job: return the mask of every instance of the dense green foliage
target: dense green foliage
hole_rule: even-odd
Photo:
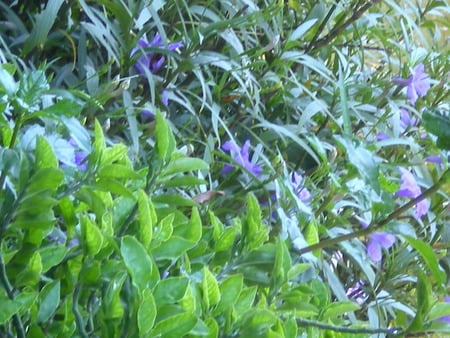
[[[320,337],[376,337],[428,333],[450,334],[450,302],[446,302],[450,272],[450,173],[449,52],[450,6],[447,0],[387,1],[172,0],[124,0],[78,1],[50,0],[46,2],[0,2],[0,337]]]

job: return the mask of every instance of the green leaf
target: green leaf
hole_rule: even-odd
[[[291,268],[292,264],[291,258],[287,247],[285,241],[277,237],[276,240],[276,253],[275,260],[273,268],[272,277],[272,288],[276,289],[282,286],[287,281],[288,277],[288,273]]]
[[[315,19],[310,19],[305,21],[296,28],[291,34],[288,38],[287,41],[294,41],[300,39],[308,30],[312,28],[315,23],[316,23],[318,19],[314,18]]]
[[[114,278],[108,281],[108,286],[105,294],[102,301],[102,305],[104,313],[105,318],[110,319],[119,319],[123,317],[124,313],[124,306],[122,303],[121,294],[124,283],[127,277],[126,273],[121,273],[117,274]],[[114,264],[117,265],[117,263]]]
[[[439,284],[445,283],[446,277],[445,272],[442,270],[440,268],[438,259],[432,248],[429,244],[417,239],[407,236],[403,236],[407,241],[420,255],[427,266],[430,270],[433,276]]]
[[[219,303],[221,296],[220,291],[217,280],[214,276],[209,270],[206,265],[203,269],[202,287],[203,299],[206,309]]]
[[[155,299],[150,289],[145,289],[142,293],[142,300],[139,306],[138,311],[138,323],[139,333],[141,337],[147,336],[150,332],[154,325],[157,313]]]
[[[181,313],[167,318],[158,322],[154,328],[151,332],[151,337],[181,337],[186,336],[189,331],[194,327],[197,322],[197,319],[195,315],[190,313]]]
[[[151,198],[155,203],[159,203],[168,204],[174,206],[179,206],[192,207],[197,206],[197,204],[194,200],[186,198],[178,194],[162,194],[164,195],[159,195]]]
[[[416,289],[417,299],[416,315],[413,320],[410,324],[406,331],[407,332],[417,332],[421,331],[424,327],[424,321],[428,313],[430,308],[431,292],[431,286],[430,282],[428,278],[422,270],[418,270],[417,283]]]
[[[438,137],[437,144],[440,148],[450,150],[450,115],[447,111],[447,114],[440,112],[436,110],[426,109],[422,115],[422,124],[426,131],[430,132]]]
[[[196,246],[197,243],[175,235],[168,240],[164,242],[158,247],[152,250],[153,255],[154,255],[156,260],[165,259],[179,259],[183,253],[192,248]]]
[[[52,245],[44,248],[41,248],[39,252],[40,252],[41,257],[42,261],[42,272],[46,272],[51,268],[57,265],[63,260],[66,255],[68,251],[68,249],[64,246],[60,245],[56,246]]]
[[[218,304],[214,311],[214,315],[218,315],[227,310],[235,304],[241,292],[243,285],[243,276],[240,274],[236,274],[227,277],[226,279],[222,281],[219,287],[219,291],[221,296]]]
[[[4,295],[0,293],[0,305],[1,303],[0,312],[0,325],[5,325],[10,319],[13,315],[17,314],[22,310],[31,308],[36,301],[38,297],[38,293],[33,291],[31,292],[22,292],[19,294],[12,300],[8,298]]]
[[[321,317],[322,320],[326,322],[327,320],[336,318],[349,312],[357,311],[360,307],[355,303],[350,301],[343,301],[341,302],[337,302],[330,304],[325,308]]]
[[[131,276],[133,284],[138,290],[142,292],[145,288],[149,287],[149,283],[151,279],[152,273],[152,264],[151,260],[146,251],[144,247],[137,239],[132,236],[127,235],[122,238],[121,242],[121,246],[120,250],[125,264]]]
[[[251,286],[253,287],[249,287],[242,289],[242,290],[235,305],[236,313],[237,317],[240,317],[253,307],[254,304],[257,291],[257,287],[255,286]]]
[[[168,175],[190,171],[199,170],[206,170],[210,167],[206,162],[198,158],[185,157],[181,157],[171,161],[164,169],[161,174],[164,175]]]
[[[46,5],[45,10],[40,13],[36,15],[36,22],[30,35],[27,39],[24,44],[23,50],[23,54],[26,55],[32,50],[36,47],[42,48],[47,39],[49,32],[55,21],[57,17],[60,8],[64,1],[65,0],[49,0]]]
[[[185,277],[169,277],[160,281],[156,286],[153,293],[155,302],[159,306],[165,304],[171,304],[179,302],[183,299],[189,285],[189,280]]]
[[[44,168],[39,170],[32,176],[31,181],[28,186],[26,190],[27,194],[39,193],[46,190],[56,190],[60,185],[64,179],[64,175],[60,169],[56,168]]]
[[[6,69],[5,68],[6,64],[2,64],[1,66],[0,64],[0,93],[5,93],[9,96],[13,96],[16,92],[18,90],[18,86],[14,78],[10,72]]]
[[[156,123],[155,129],[156,127],[156,146],[158,157],[163,161],[168,161],[170,158],[175,147],[175,140],[171,130],[167,122],[160,112],[158,110],[155,117]]]
[[[35,161],[37,169],[54,168],[58,167],[58,160],[46,138],[42,136],[38,136],[36,142]]]
[[[431,321],[438,319],[445,316],[449,316],[450,314],[450,303],[446,302],[439,302],[434,304],[430,310],[428,315],[428,319]]]
[[[157,223],[157,218],[155,209],[150,199],[144,191],[140,189],[138,192],[138,208],[140,227],[140,240],[144,247],[149,247],[151,241],[153,236],[153,226]]]
[[[261,211],[258,200],[253,193],[249,193],[247,197],[247,214],[246,221],[243,227],[243,234],[248,251],[259,247],[268,240],[269,236],[269,228],[262,223]]]
[[[100,252],[102,248],[103,244],[103,236],[98,226],[94,224],[90,217],[86,215],[81,215],[80,219],[82,234],[83,238],[85,241],[88,254],[93,256]]]
[[[19,99],[18,101],[24,110],[28,110],[40,102],[44,93],[49,87],[44,71],[40,70],[33,70],[25,73],[20,80],[19,87],[17,94]],[[33,116],[30,115],[26,115],[25,118]]]
[[[182,237],[190,241],[197,243],[200,241],[202,234],[202,222],[198,210],[195,206],[193,209],[192,207],[191,217],[189,223],[182,224],[176,227],[174,234],[178,236]]]
[[[380,192],[380,184],[378,180],[379,172],[379,167],[373,156],[372,152],[371,152],[362,146],[357,146],[350,140],[338,135],[334,135],[335,139],[343,146],[346,152],[348,160],[358,171],[360,175],[376,192]]]
[[[98,172],[98,176],[101,178],[109,178],[130,179],[137,179],[141,177],[141,176],[132,169],[124,165],[116,164],[108,164],[110,165],[106,165],[102,166]]]
[[[39,298],[39,308],[37,318],[37,323],[43,323],[47,321],[55,312],[58,306],[60,299],[60,281],[58,280],[49,283],[44,286],[40,293]]]

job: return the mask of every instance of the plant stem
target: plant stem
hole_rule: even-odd
[[[305,247],[296,251],[299,255],[332,246],[333,246],[344,241],[353,239],[361,236],[365,236],[380,229],[382,227],[398,217],[406,211],[414,206],[421,201],[437,192],[450,176],[450,169],[447,169],[436,183],[417,197],[411,200],[395,210],[383,219],[375,224],[370,225],[366,228],[357,231],[333,238],[322,240],[318,243]]]
[[[6,273],[6,267],[3,258],[3,257],[0,253],[0,279],[3,286],[7,294],[9,299],[14,300],[14,290],[11,285],[9,281],[8,277]],[[13,322],[16,329],[16,331],[17,337],[21,338],[25,338],[25,331],[20,317],[17,313],[13,315]]]
[[[385,334],[393,336],[397,336],[402,335],[401,329],[397,328],[354,328],[342,326],[337,326],[314,321],[301,318],[296,318],[296,321],[299,326],[310,326],[315,327],[326,330],[331,330],[331,331],[347,333],[356,334]]]

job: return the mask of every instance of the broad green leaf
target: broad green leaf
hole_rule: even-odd
[[[99,178],[108,178],[131,179],[136,179],[142,177],[132,169],[124,165],[118,164],[109,164],[101,167],[98,173]]]
[[[147,336],[150,332],[154,325],[157,313],[155,299],[150,289],[145,289],[142,293],[142,300],[139,306],[138,311],[138,323],[139,333],[141,337]]]
[[[58,160],[46,138],[43,137],[39,135],[36,141],[35,159],[36,169],[55,168],[58,166]]]
[[[450,149],[450,117],[449,113],[440,112],[436,110],[426,109],[422,115],[422,124],[425,129],[438,137],[437,144],[440,148],[445,149]]]
[[[312,219],[308,224],[305,230],[304,236],[306,241],[309,245],[317,244],[319,241],[318,225],[316,221],[317,220]],[[320,257],[320,250],[316,250],[313,252],[316,257]]]
[[[245,240],[248,251],[259,247],[268,240],[269,236],[269,229],[266,225],[262,224],[262,218],[259,203],[254,194],[249,193],[247,197],[247,215],[245,225],[243,228],[243,233]]]
[[[97,190],[111,193],[126,197],[133,200],[135,199],[135,197],[131,191],[127,188],[126,188],[124,184],[113,178],[108,178],[102,177],[95,181],[93,187]]]
[[[44,286],[40,293],[39,298],[39,308],[37,318],[37,323],[43,323],[47,321],[55,312],[57,308],[60,301],[60,281],[58,280],[49,283]]]
[[[16,280],[16,284],[22,286],[34,286],[40,281],[42,270],[42,260],[39,251],[35,251],[31,256],[29,260],[26,268],[17,275]]]
[[[91,220],[89,216],[85,215],[81,215],[80,220],[82,233],[85,241],[88,254],[93,256],[100,252],[102,248],[103,244],[103,236],[98,226]]]
[[[160,321],[156,324],[154,328],[151,332],[151,337],[181,337],[186,336],[189,331],[194,327],[197,322],[196,316],[190,313],[181,313],[167,318]]]
[[[115,144],[111,147],[105,149],[103,153],[103,163],[106,164],[111,164],[115,162],[120,161],[127,157],[128,151],[129,153],[129,149],[125,144],[117,143],[119,144]]]
[[[152,250],[152,252],[156,260],[165,259],[179,259],[184,252],[195,247],[197,243],[174,235],[164,242],[158,247]]]
[[[291,268],[292,263],[290,255],[287,247],[284,240],[277,237],[276,242],[276,253],[274,265],[272,275],[272,288],[278,288],[287,281],[288,273]]]
[[[338,302],[330,304],[325,308],[321,317],[322,321],[326,321],[329,319],[333,319],[345,314],[349,312],[352,312],[357,310],[361,307],[355,303],[350,301],[346,301],[342,302]]]
[[[155,244],[159,244],[160,242],[164,242],[168,240],[172,235],[173,233],[173,223],[175,215],[174,214],[170,214],[166,216],[159,222],[159,223],[155,232],[154,236],[154,240]]]
[[[221,297],[219,302],[217,306],[214,311],[214,315],[218,315],[227,310],[235,304],[241,292],[243,285],[243,275],[239,274],[228,276],[228,277],[220,283],[219,289]]]
[[[4,325],[10,320],[12,316],[18,313],[23,309],[27,309],[31,308],[36,301],[38,297],[38,293],[33,291],[34,292],[27,292],[25,291],[18,294],[13,300],[9,299],[6,295],[0,294],[0,325]]]
[[[16,92],[18,88],[18,86],[13,76],[6,69],[5,64],[1,65],[0,66],[0,93],[4,93],[8,95],[9,96],[13,96]]]
[[[226,228],[219,238],[216,242],[215,249],[216,252],[225,251],[229,250],[232,246],[234,243],[236,239],[236,229],[233,227],[229,227],[231,228]]]
[[[40,102],[45,91],[49,90],[49,85],[46,78],[44,71],[39,69],[40,70],[29,71],[25,72],[20,80],[19,87],[17,94],[19,100],[15,101],[20,104],[23,109],[31,111],[30,107],[31,108]],[[30,115],[25,115],[24,118],[32,117]]]
[[[108,285],[105,294],[103,298],[102,305],[104,313],[105,318],[110,319],[119,319],[123,317],[124,313],[124,306],[122,303],[121,294],[123,286],[127,276],[125,272],[117,274],[113,279],[108,281]],[[117,265],[117,263],[114,264]]]
[[[189,285],[189,280],[185,277],[169,277],[160,281],[156,286],[153,293],[155,302],[159,306],[165,304],[170,304],[180,302],[184,296]]]
[[[170,158],[175,147],[175,140],[169,125],[165,119],[158,110],[155,117],[156,123],[155,129],[156,127],[156,145],[157,153],[160,159],[167,162]]]
[[[156,212],[152,203],[150,199],[144,191],[140,189],[138,192],[138,208],[140,227],[140,240],[144,247],[149,247],[151,241],[153,236],[153,226],[156,224],[157,220]]]
[[[206,170],[209,168],[208,164],[204,161],[198,158],[185,157],[181,157],[171,161],[164,169],[161,174],[164,175],[168,175],[172,174],[198,170]]]
[[[192,208],[191,217],[189,223],[182,224],[178,226],[174,229],[174,234],[182,237],[190,241],[197,243],[200,241],[202,234],[202,223],[197,207]]]
[[[51,268],[57,265],[63,260],[66,255],[68,251],[68,249],[64,246],[60,245],[56,246],[52,245],[44,248],[41,248],[39,252],[40,252],[41,257],[42,261],[42,270],[44,273],[46,272]]]
[[[244,314],[253,307],[253,303],[254,304],[257,291],[257,287],[255,286],[251,286],[253,287],[249,287],[242,289],[237,301],[235,305],[236,313],[238,317],[243,315]]]
[[[102,127],[98,120],[96,118],[94,126],[94,132],[93,153],[94,164],[99,165],[103,160],[103,153],[106,147],[105,140]]]
[[[217,281],[213,274],[209,270],[206,266],[203,268],[202,289],[203,297],[203,301],[206,307],[214,306],[219,303],[221,296],[219,286]]]
[[[138,240],[132,236],[127,235],[122,238],[121,242],[121,246],[120,250],[125,264],[131,276],[133,284],[138,290],[142,292],[145,288],[149,287],[149,283],[151,279],[152,273],[152,264],[151,260],[142,244]]]
[[[32,176],[31,181],[27,187],[27,194],[38,193],[48,189],[49,190],[56,190],[63,181],[64,176],[61,170],[57,168],[45,168],[39,170]]]
[[[445,272],[440,268],[438,259],[431,246],[428,244],[422,241],[408,236],[404,236],[407,242],[418,252],[429,269],[433,276],[439,284],[444,284],[446,279]]]

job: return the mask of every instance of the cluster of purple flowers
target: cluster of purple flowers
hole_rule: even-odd
[[[134,66],[138,73],[143,76],[148,76],[148,74],[155,74],[162,68],[165,62],[165,55],[152,52],[145,53],[145,49],[154,48],[165,48],[167,51],[172,52],[185,46],[182,41],[171,43],[166,47],[160,35],[158,32],[150,43],[146,38],[139,39],[136,47],[131,50],[131,57],[143,49],[144,52],[137,60]],[[164,89],[161,93],[161,101],[167,108],[169,104],[169,95],[168,91]],[[153,120],[155,116],[154,113],[147,109],[143,109],[140,114],[147,119]]]

